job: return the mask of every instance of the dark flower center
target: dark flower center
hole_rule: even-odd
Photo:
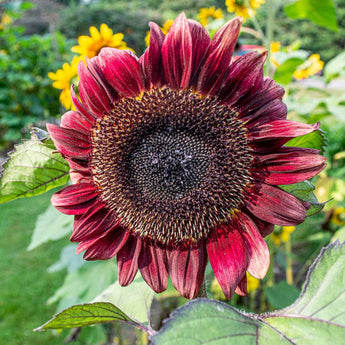
[[[198,137],[185,131],[176,129],[172,127],[166,127],[144,137],[138,147],[135,148],[130,158],[129,168],[132,172],[134,182],[141,193],[146,195],[153,199],[160,198],[166,200],[177,199],[185,197],[194,189],[199,187],[204,180],[210,165],[210,151],[204,141]]]
[[[94,181],[100,190],[100,198],[114,214],[124,227],[142,238],[164,245],[178,245],[187,242],[193,243],[208,236],[211,231],[221,223],[229,221],[242,205],[245,191],[252,183],[250,172],[253,156],[247,142],[245,127],[235,111],[229,106],[221,104],[214,97],[203,97],[188,90],[180,91],[165,88],[146,91],[141,97],[123,99],[114,105],[114,109],[97,122],[92,131],[92,152],[90,163]]]

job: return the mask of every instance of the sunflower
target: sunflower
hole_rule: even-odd
[[[99,32],[96,27],[92,26],[89,28],[90,36],[83,35],[78,37],[78,45],[71,48],[72,52],[75,52],[79,54],[88,58],[91,58],[98,55],[100,51],[103,47],[108,47],[122,49],[128,49],[127,44],[123,41],[124,35],[120,33],[113,34],[113,32],[107,25],[103,23],[100,27]]]
[[[198,15],[199,20],[202,25],[205,26],[209,24],[209,20],[223,18],[223,14],[221,9],[220,8],[216,9],[215,6],[212,6],[208,8],[201,8]]]
[[[79,99],[72,91],[72,97],[76,110],[63,115],[60,126],[48,124],[48,129],[57,148],[70,164],[70,173],[73,184],[52,195],[52,203],[61,212],[75,216],[71,241],[79,242],[77,253],[84,252],[85,260],[102,260],[117,257],[119,283],[124,286],[131,283],[139,269],[143,278],[154,291],[159,292],[166,290],[169,276],[176,289],[187,298],[194,298],[200,289],[208,259],[226,297],[230,298],[234,292],[246,294],[246,271],[256,278],[263,278],[269,266],[269,251],[263,237],[273,231],[273,224],[292,226],[305,221],[307,205],[278,187],[311,178],[324,168],[325,160],[317,150],[283,146],[289,139],[318,130],[319,125],[310,125],[286,120],[286,106],[282,103],[283,89],[268,78],[264,78],[262,68],[267,54],[252,52],[236,59],[232,58],[240,27],[240,20],[236,18],[221,27],[210,40],[208,33],[199,22],[187,19],[183,13],[177,17],[166,37],[157,24],[151,23],[150,46],[140,58],[127,51],[104,48],[98,56],[79,63]]]
[[[236,16],[240,16],[244,18],[249,18],[252,12],[254,14],[256,9],[258,9],[264,2],[265,4],[265,0],[226,0],[225,4],[226,4],[228,12],[237,14],[236,15]]]
[[[322,70],[324,65],[324,62],[320,60],[320,55],[318,54],[312,54],[302,65],[298,67],[296,71],[293,74],[294,78],[298,80],[303,79],[305,79],[311,76],[316,74]]]
[[[54,73],[55,72],[49,72],[48,77],[53,80],[54,80],[53,84],[52,84],[54,88],[61,89],[60,99],[60,103],[67,109],[72,109],[73,107],[70,90],[71,90],[71,86],[78,76],[77,68],[78,64],[82,58],[81,56],[75,56],[72,60],[71,64],[65,63],[63,64],[62,68],[58,70]]]

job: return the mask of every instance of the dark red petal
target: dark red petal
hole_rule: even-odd
[[[197,91],[202,94],[215,93],[218,91],[225,77],[225,73],[229,67],[236,44],[241,25],[241,21],[239,18],[235,18],[224,25],[216,32],[211,41],[207,52],[203,61],[196,87]]]
[[[204,273],[207,262],[207,257],[205,245],[206,244],[201,240],[198,247],[190,247],[178,249],[172,249],[168,251],[168,269],[173,285],[179,292],[183,296],[190,299],[195,298],[203,282]]]
[[[269,250],[266,243],[263,239],[256,225],[251,218],[246,215],[247,214],[242,213],[240,217],[239,222],[242,226],[243,230],[241,234],[244,240],[246,251],[247,259],[249,263],[247,270],[251,275],[257,278],[262,279],[264,278],[268,270],[270,263],[270,255]]]
[[[77,112],[73,111],[68,111],[62,116],[61,121],[61,127],[73,129],[87,136],[89,135],[92,125],[93,124],[81,114]]]
[[[253,177],[261,181],[269,184],[278,185],[291,184],[303,181],[311,178],[325,168],[326,164],[325,165],[326,158],[318,154],[317,150],[299,148],[295,148],[281,148],[277,153],[273,154],[259,156],[257,154],[252,172]]]
[[[71,215],[77,215],[81,214],[85,212],[94,205],[97,200],[98,192],[95,187],[91,184],[87,183],[81,183],[77,184],[71,185],[64,188],[52,196],[51,201],[54,207],[56,207],[60,212]]]
[[[90,183],[91,181],[91,173],[86,161],[79,161],[77,162],[70,159],[66,159],[70,167],[70,169],[69,174],[71,179],[74,184],[81,183],[81,182]],[[84,164],[81,163],[86,163]]]
[[[256,52],[252,52],[240,57],[232,63],[229,69],[229,73],[220,88],[218,95],[221,101],[230,104],[234,104],[249,91],[251,91],[251,95],[256,95],[256,91],[262,83],[263,77],[263,65],[267,56],[267,52],[260,54]]]
[[[231,298],[237,287],[245,274],[248,264],[246,256],[246,249],[239,229],[233,227],[229,226],[224,226],[212,232],[212,233],[207,242],[207,249],[210,262],[216,277],[227,299]],[[237,224],[235,225],[239,227],[241,227]]]
[[[71,98],[74,105],[77,111],[81,114],[92,124],[94,123],[96,118],[103,116],[99,114],[92,114],[85,109],[85,108],[80,102],[78,98],[75,93],[74,89],[74,85],[72,85],[71,88]]]
[[[90,145],[89,136],[82,133],[73,129],[65,128],[52,124],[45,124],[48,130],[57,149],[61,152],[61,154],[70,158],[86,159],[88,157],[90,150]]]
[[[192,64],[191,81],[195,80],[197,76],[196,74],[199,69],[200,65],[210,43],[210,39],[209,35],[207,31],[199,22],[188,19],[188,23],[190,30],[192,41]]]
[[[103,89],[107,96],[109,100],[110,104],[112,104],[120,98],[119,94],[115,91],[106,79],[101,70],[98,56],[96,56],[91,59],[89,59],[85,57],[87,67],[94,79]]]
[[[272,233],[274,229],[274,225],[270,223],[268,223],[256,217],[252,214],[251,213],[250,217],[256,225],[262,237],[265,237]]]
[[[165,81],[170,88],[175,89],[184,89],[188,87],[190,80],[192,69],[192,55],[193,51],[192,46],[192,39],[189,25],[184,13],[181,13],[175,20],[168,33],[163,43],[161,53],[162,51],[162,59]]]
[[[305,208],[299,200],[293,196],[277,187],[262,183],[257,191],[253,189],[249,192],[247,197],[245,199],[246,208],[257,217],[269,223],[284,226],[291,226],[299,224],[306,218],[306,212]]]
[[[143,91],[145,86],[144,79],[140,65],[136,57],[128,51],[111,48],[103,48],[98,56],[100,64],[100,67],[107,81],[113,88],[117,92],[124,97],[131,97],[139,95],[141,91]]]
[[[157,246],[149,245],[143,242],[143,247],[140,254],[138,262],[140,271],[143,278],[146,282],[154,291],[158,293],[166,290],[168,282],[167,259],[165,250]]]
[[[106,112],[110,112],[110,103],[107,95],[105,91],[93,77],[89,70],[85,65],[84,61],[80,61],[78,65],[78,74],[80,79],[78,87],[79,94],[82,102],[84,106],[90,113],[94,113],[98,116],[102,116]]]
[[[149,23],[150,29],[150,43],[144,54],[140,57],[139,62],[142,66],[144,75],[149,85],[157,86],[161,85],[163,81],[162,78],[163,78],[161,49],[165,36],[162,32],[160,28],[156,23],[151,22]]]
[[[240,113],[239,115],[242,120],[246,122],[246,126],[249,128],[256,126],[276,120],[285,120],[287,116],[287,106],[283,103],[281,99],[275,99],[266,104],[259,108],[246,113]]]
[[[90,207],[85,213],[81,215],[75,216],[73,227],[73,232],[70,238],[71,242],[76,242],[85,241],[92,238],[101,236],[111,228],[118,225],[111,216],[111,212],[105,208],[105,205],[97,201],[94,206]]]
[[[311,125],[287,120],[277,120],[257,126],[253,126],[249,132],[247,137],[250,142],[251,148],[258,152],[265,152],[269,149],[278,148],[280,147],[293,138],[313,132],[321,127],[319,123]]]
[[[241,296],[247,296],[247,280],[246,273],[241,280],[239,284],[236,288],[235,293]]]
[[[264,78],[261,89],[257,91],[253,97],[249,100],[245,98],[238,101],[237,106],[241,114],[246,114],[249,116],[254,112],[255,112],[262,107],[269,104],[276,99],[282,99],[285,92],[284,88],[275,83],[272,79],[268,78]]]
[[[138,268],[138,260],[140,253],[142,245],[142,240],[138,238],[131,236],[127,242],[120,250],[117,255],[118,267],[118,278],[120,286],[126,286],[130,284],[133,280],[137,272]]]
[[[95,237],[94,239],[83,241],[78,245],[77,250],[77,254],[87,249],[83,256],[85,260],[106,260],[111,258],[115,256],[119,251],[126,243],[129,237],[129,233],[120,227],[115,227],[109,230],[104,236],[100,237]]]

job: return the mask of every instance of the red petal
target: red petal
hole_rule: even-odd
[[[61,121],[61,127],[72,129],[73,129],[87,136],[89,135],[92,125],[89,120],[79,113],[74,111],[68,111],[62,116]]]
[[[139,257],[139,268],[143,278],[146,282],[154,291],[158,293],[166,290],[168,282],[167,260],[166,255],[166,251],[156,246],[154,246],[143,243],[143,247]]]
[[[142,66],[145,77],[148,82],[148,84],[152,84],[154,86],[159,86],[163,82],[162,77],[163,74],[162,69],[162,61],[161,50],[162,46],[165,36],[162,32],[160,28],[156,23],[151,22],[149,23],[150,29],[150,44],[144,54],[140,57],[139,62]]]
[[[75,160],[67,159],[66,160],[70,167],[69,175],[74,185],[75,184],[82,182],[90,183],[91,179],[91,176],[90,169],[88,166],[87,161],[82,161],[80,160],[76,162]]]
[[[118,278],[120,286],[126,286],[130,284],[133,280],[137,272],[138,268],[138,257],[139,257],[142,245],[142,240],[136,238],[132,236],[127,242],[120,250],[117,255],[118,267]]]
[[[114,90],[124,97],[130,97],[139,95],[144,89],[144,80],[140,64],[135,56],[128,51],[111,48],[103,48],[98,56],[100,63],[100,67],[108,83],[112,86]]]
[[[89,70],[85,65],[84,61],[80,61],[78,65],[78,74],[80,79],[78,87],[80,97],[82,102],[84,106],[90,113],[94,113],[98,116],[110,111],[110,103],[107,95],[103,88],[99,84],[93,77]]]
[[[239,284],[236,288],[235,293],[241,296],[247,296],[247,280],[246,273],[243,278],[241,280]]]
[[[84,241],[95,237],[100,236],[106,232],[111,228],[118,225],[111,216],[111,212],[104,207],[106,206],[98,201],[93,207],[91,207],[83,214],[75,217],[72,236],[70,238],[71,241],[76,242]]]
[[[229,67],[229,73],[221,87],[218,95],[221,101],[230,104],[234,104],[249,91],[251,90],[251,95],[256,95],[256,91],[262,83],[263,77],[263,65],[267,56],[267,52],[260,54],[256,52],[252,52],[240,57]]]
[[[90,123],[94,123],[96,118],[100,117],[103,115],[97,114],[92,114],[88,112],[80,102],[78,98],[75,93],[74,89],[74,85],[72,85],[71,88],[71,98],[74,105],[77,111],[90,121]]]
[[[175,20],[168,33],[163,43],[161,53],[162,51],[162,59],[165,81],[170,88],[175,89],[184,89],[188,87],[190,80],[192,69],[192,39],[189,25],[184,13],[181,13]]]
[[[207,249],[211,265],[218,281],[227,299],[231,298],[237,287],[245,274],[248,265],[246,255],[246,250],[241,236],[239,230],[230,226],[224,226],[214,231],[208,240],[207,245]]]
[[[303,181],[311,178],[325,168],[326,164],[325,165],[326,158],[318,154],[317,150],[299,148],[295,148],[281,148],[277,153],[268,155],[256,156],[256,159],[252,173],[253,177],[261,181],[269,184],[278,185],[291,184]]]
[[[191,35],[192,41],[192,65],[191,80],[193,81],[197,76],[196,74],[204,57],[208,47],[210,43],[210,39],[209,35],[207,31],[199,22],[192,20],[188,20],[188,23]]]
[[[243,229],[241,233],[242,237],[243,237],[246,249],[246,253],[249,264],[247,270],[251,275],[257,278],[262,279],[264,278],[268,270],[270,263],[270,255],[269,250],[266,243],[263,239],[255,223],[246,214],[242,213],[238,222],[242,225]]]
[[[87,241],[83,241],[79,244],[77,250],[77,254],[87,249],[83,257],[86,260],[106,260],[111,258],[115,256],[119,251],[126,243],[129,236],[129,233],[121,228],[116,226],[110,230],[102,237],[97,237],[93,239]]]
[[[90,145],[89,136],[85,135],[80,132],[73,129],[65,128],[52,124],[47,123],[46,126],[49,132],[56,147],[61,153],[61,154],[70,158],[87,159],[90,151]]]
[[[246,208],[257,217],[269,223],[284,226],[291,226],[299,224],[305,220],[306,216],[306,210],[300,201],[293,196],[277,187],[272,186],[262,183],[257,191],[252,189],[245,199]]]
[[[178,249],[172,249],[168,251],[168,268],[171,279],[174,286],[179,292],[183,296],[190,299],[195,298],[203,282],[204,273],[207,262],[207,257],[205,245],[203,241],[201,241],[198,247],[193,248],[191,247]]]
[[[240,30],[241,22],[240,18],[235,18],[224,25],[216,32],[211,41],[202,66],[197,83],[197,91],[202,94],[215,93],[218,91],[225,77],[225,73],[229,67],[236,44],[238,35]]]
[[[98,192],[94,186],[88,183],[78,183],[80,184],[71,185],[64,188],[52,196],[51,201],[52,203],[60,212],[71,215],[77,215],[81,214],[85,212],[94,205],[97,200]]]

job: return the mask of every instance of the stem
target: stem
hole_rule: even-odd
[[[266,29],[266,46],[268,54],[267,57],[267,73],[269,77],[273,77],[273,71],[272,67],[270,63],[271,50],[270,47],[271,43],[273,40],[274,22],[275,14],[275,10],[274,5],[272,0],[267,0],[266,3],[267,12]]]
[[[208,297],[207,294],[205,281],[204,279],[197,295],[196,294],[196,298],[206,298]]]
[[[288,284],[293,285],[293,272],[291,252],[291,240],[289,237],[289,239],[285,244],[286,256],[287,254],[286,263],[286,280]]]

